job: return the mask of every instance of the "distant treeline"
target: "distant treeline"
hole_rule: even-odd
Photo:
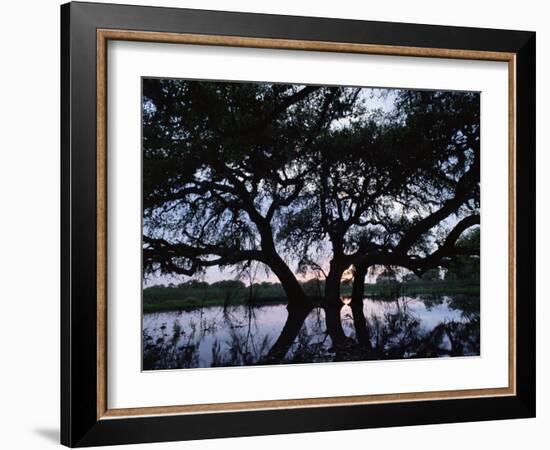
[[[148,287],[143,290],[143,304],[144,312],[150,312],[166,310],[188,310],[208,306],[226,306],[244,304],[284,303],[287,299],[280,283],[267,282],[255,283],[248,286],[240,280],[223,280],[211,283],[195,280],[190,280],[180,284],[160,285]],[[406,277],[401,282],[388,277],[379,277],[376,284],[365,284],[365,296],[380,299],[393,298],[403,295],[426,295],[479,294],[479,278],[441,280],[432,274],[432,279],[422,279],[414,277]],[[324,280],[312,279],[301,283],[306,294],[313,297],[320,297],[324,291]],[[351,284],[344,283],[341,290],[343,296],[351,295]]]
[[[247,286],[241,280],[223,280],[211,283],[203,281],[191,280],[180,284],[164,286],[151,286],[143,290],[143,304],[145,312],[161,310],[186,309],[192,309],[205,306],[214,306],[255,303],[277,303],[284,302],[286,298],[284,291],[280,283],[265,282],[257,283]],[[303,284],[308,290],[307,295],[318,295],[319,291],[311,280]]]

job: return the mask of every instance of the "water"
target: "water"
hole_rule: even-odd
[[[479,297],[457,295],[433,298],[405,297],[393,301],[364,299],[362,311],[354,312],[345,299],[342,308],[331,309],[315,308],[308,312],[289,312],[284,304],[267,305],[254,307],[236,306],[225,309],[221,307],[210,307],[189,311],[175,311],[143,314],[143,370],[149,370],[265,364],[278,364],[414,358],[479,355]]]

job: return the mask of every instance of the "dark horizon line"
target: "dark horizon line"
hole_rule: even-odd
[[[240,282],[247,288],[255,285],[259,286],[263,284],[273,286],[282,286],[281,281],[266,281],[254,282],[252,283],[237,279],[225,279],[212,282],[192,279],[178,283],[172,283],[174,282],[159,284],[155,284],[147,286],[143,285],[143,289],[156,288],[160,287],[169,288],[179,287],[189,282],[202,283],[206,283],[207,287],[212,287],[219,283],[230,282]],[[456,280],[445,280],[443,277],[436,280],[424,280],[421,278],[417,277],[417,279],[405,281],[393,280],[388,280],[403,284],[419,282],[435,282],[439,281],[443,282],[456,281],[468,281],[475,280],[475,278]],[[320,283],[325,283],[324,279],[311,278],[303,281],[299,280],[297,281],[302,285],[316,280]],[[369,282],[365,281],[365,285],[375,285],[379,283],[375,282]],[[342,280],[342,284],[347,284],[348,280]],[[348,281],[351,285],[352,278]]]

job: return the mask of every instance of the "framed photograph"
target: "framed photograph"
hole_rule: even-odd
[[[62,99],[62,329],[62,444],[84,446],[535,417],[535,33],[530,32],[71,2],[61,7]]]

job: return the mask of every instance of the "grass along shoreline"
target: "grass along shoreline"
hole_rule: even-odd
[[[149,313],[167,311],[187,311],[206,307],[248,305],[257,306],[271,304],[286,303],[286,297],[281,285],[277,283],[262,283],[254,284],[250,287],[239,281],[230,280],[211,284],[197,282],[187,283],[176,286],[154,286],[143,289],[143,313]],[[365,285],[364,295],[374,300],[389,300],[402,296],[416,296],[471,295],[479,295],[479,280],[427,281],[421,280],[412,282],[400,283],[381,283]],[[302,284],[307,295],[318,296],[322,293],[324,287],[322,283],[314,280]],[[351,285],[342,285],[341,295],[345,297],[351,295]]]

